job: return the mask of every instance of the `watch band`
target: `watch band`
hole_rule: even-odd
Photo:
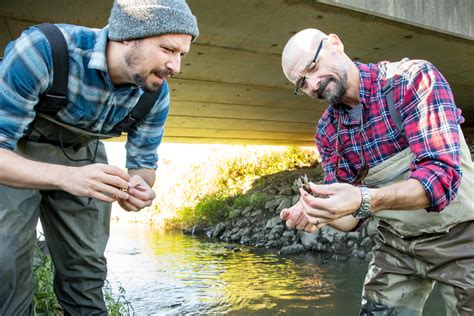
[[[361,204],[358,210],[355,211],[352,215],[356,218],[363,218],[368,217],[371,213],[371,197],[369,189],[365,186],[360,186],[359,188],[361,192]]]

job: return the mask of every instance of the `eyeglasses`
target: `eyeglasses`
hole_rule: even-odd
[[[362,168],[358,169],[356,176],[352,181],[348,181],[344,178],[339,175],[341,155],[339,147],[344,147],[339,145],[340,135],[341,115],[339,115],[338,122],[337,130],[336,145],[337,165],[335,175],[337,182],[353,183],[357,184],[361,182],[368,175],[369,169],[368,165],[366,163],[364,148],[363,143],[360,144],[361,150],[361,154],[359,157],[362,163]],[[360,132],[362,132],[363,124],[362,117],[361,115],[360,127],[359,125]]]
[[[302,95],[306,92],[303,91],[306,85],[307,78],[305,74],[303,77],[299,79],[296,83],[296,87],[294,93],[296,95]],[[312,64],[316,64],[319,55],[323,45],[323,43],[326,38],[322,39],[318,47],[314,57],[311,61],[305,68],[305,70],[309,68]]]

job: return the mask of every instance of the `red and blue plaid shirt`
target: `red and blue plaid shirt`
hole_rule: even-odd
[[[348,110],[340,105],[330,105],[322,116],[317,127],[316,144],[321,155],[323,169],[325,173],[324,183],[335,183],[337,179],[352,183],[364,164],[371,168],[408,147],[417,156],[411,164],[409,178],[418,179],[430,198],[431,206],[426,210],[437,212],[441,211],[455,198],[462,176],[460,161],[460,143],[459,124],[465,121],[461,114],[461,110],[456,107],[450,86],[442,75],[431,63],[421,60],[411,60],[405,59],[400,63],[398,75],[394,77],[393,99],[397,110],[400,115],[405,135],[399,131],[391,117],[385,95],[382,90],[386,82],[386,73],[388,62],[381,62],[377,64],[367,64],[356,63],[360,71],[360,107],[363,111]],[[336,140],[339,137],[339,154],[336,149]],[[337,131],[339,124],[339,136]]]

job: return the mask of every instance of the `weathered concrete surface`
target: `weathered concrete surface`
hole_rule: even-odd
[[[286,80],[281,70],[280,57],[284,45],[291,35],[304,28],[317,27],[326,32],[338,34],[344,42],[346,51],[351,58],[365,62],[376,62],[382,60],[398,60],[404,57],[427,59],[435,64],[443,73],[450,83],[455,93],[457,105],[462,108],[468,125],[474,126],[474,41],[423,28],[311,0],[188,0],[190,5],[199,22],[201,35],[184,61],[181,74],[169,81],[172,91],[172,107],[165,134],[165,142],[274,144],[313,145],[315,125],[326,105],[306,97],[297,97],[292,94],[293,87]],[[42,22],[58,22],[100,27],[106,25],[112,1],[70,0],[26,0],[20,1],[0,0],[0,48],[20,34],[21,30],[30,25]]]
[[[474,40],[474,21],[473,17],[474,11],[474,1],[470,0],[402,0],[318,0],[321,2],[333,5],[344,7],[349,9],[372,14],[397,21],[419,26],[444,33],[462,37],[472,40]]]

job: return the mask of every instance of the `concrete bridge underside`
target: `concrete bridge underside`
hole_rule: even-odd
[[[293,87],[287,82],[281,70],[280,57],[283,47],[290,36],[301,29],[315,27],[329,33],[336,33],[343,40],[347,54],[352,58],[366,63],[387,60],[395,61],[405,57],[430,60],[442,71],[454,90],[456,103],[463,111],[466,121],[465,128],[474,127],[474,85],[473,4],[468,0],[454,0],[440,9],[443,0],[433,0],[434,4],[428,6],[425,1],[328,0],[324,1],[298,0],[188,0],[190,5],[199,22],[201,35],[184,61],[181,74],[170,80],[172,107],[165,131],[165,142],[294,145],[312,145],[316,122],[324,110],[326,104],[292,94]],[[100,28],[106,24],[112,1],[73,0],[32,0],[14,1],[0,0],[0,49],[29,25],[45,22],[77,24]]]

